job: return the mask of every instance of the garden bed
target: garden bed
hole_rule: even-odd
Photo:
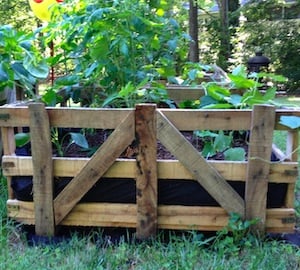
[[[272,150],[272,137],[275,129],[287,129],[278,123],[281,115],[300,115],[300,111],[276,110],[270,106],[255,106],[254,110],[186,110],[158,109],[153,105],[139,105],[134,109],[45,108],[42,104],[31,104],[27,107],[4,106],[0,109],[4,155],[2,161],[3,172],[9,182],[19,177],[33,177],[33,201],[17,199],[12,188],[8,185],[9,198],[7,204],[9,217],[25,224],[35,224],[37,234],[42,235],[54,234],[56,225],[81,226],[123,227],[136,228],[138,237],[143,238],[155,234],[157,228],[176,229],[218,230],[227,225],[229,213],[234,212],[248,219],[259,218],[260,222],[256,225],[257,229],[272,232],[292,232],[295,226],[294,189],[297,176],[297,156],[294,151],[298,146],[298,133],[290,130],[287,143],[287,151],[293,154],[283,161],[270,161]],[[246,161],[208,160],[202,157],[182,133],[196,130],[250,130],[248,157]],[[113,131],[92,157],[54,157],[51,144],[50,127],[69,128],[89,128]],[[30,127],[32,156],[15,156],[14,135],[16,128]],[[172,155],[166,159],[157,158],[158,140]],[[136,151],[135,155],[125,158],[121,156],[135,140]],[[99,185],[100,193],[96,192],[93,199],[85,200],[95,185]],[[63,179],[66,183],[61,192],[57,192],[53,186]],[[104,188],[114,184],[121,188],[115,193]]]

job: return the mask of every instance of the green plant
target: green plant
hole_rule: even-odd
[[[52,128],[51,131],[51,140],[57,150],[58,156],[64,156],[65,151],[73,144],[75,144],[86,150],[89,149],[89,145],[83,133],[77,132],[68,132],[66,133],[61,137],[59,133],[59,129],[57,128]],[[67,145],[65,147],[65,140],[69,137],[69,141]]]
[[[194,131],[194,135],[198,137],[203,138],[204,142],[204,146],[202,151],[201,154],[206,158],[212,157],[218,153],[222,152],[224,155],[224,159],[226,160],[241,161],[245,160],[245,154],[246,156],[245,150],[241,147],[236,147],[232,148],[233,137],[233,133],[232,131],[227,134],[224,133],[224,131],[219,131],[218,133],[210,131]]]
[[[216,236],[212,238],[213,242],[212,243],[212,249],[217,251],[225,255],[238,255],[241,250],[242,249],[251,247],[257,239],[250,232],[251,226],[256,224],[259,221],[255,219],[253,220],[243,220],[238,214],[234,213],[230,213],[228,225],[221,230],[217,232]]]
[[[82,91],[88,87],[92,90],[91,100],[96,94],[102,101],[112,94],[116,94],[122,89],[137,85],[146,79],[150,82],[158,79],[171,77],[176,75],[176,63],[185,56],[183,43],[186,39],[184,34],[175,20],[168,16],[163,3],[133,0],[117,1],[87,1],[77,0],[67,1],[58,7],[58,11],[62,15],[62,19],[58,19],[52,22],[45,28],[41,30],[45,44],[54,41],[56,55],[47,59],[52,66],[63,66],[65,75],[56,79],[50,92],[65,87],[70,96],[76,100]],[[73,90],[76,85],[76,91]]]
[[[79,132],[67,132],[61,136],[60,133],[59,128],[52,128],[51,131],[51,140],[58,154],[58,156],[63,156],[66,150],[73,144],[75,144],[86,150],[90,149],[89,148],[89,145],[86,139],[84,134]],[[22,147],[29,143],[30,141],[30,132],[20,132],[15,134],[15,139],[16,147]],[[67,145],[65,145],[65,140],[69,137],[69,141]]]
[[[168,98],[168,94],[166,90],[164,85],[157,82],[153,82],[149,86],[147,78],[140,83],[136,86],[132,84],[132,82],[128,83],[117,92],[110,95],[100,104],[101,107],[105,107],[109,106],[114,107],[125,107],[130,108],[139,103],[148,103],[165,104],[169,107],[173,107],[175,106],[172,101]]]
[[[35,45],[34,42],[35,37],[32,33],[26,34],[15,29],[8,25],[0,26],[0,91],[3,91],[6,87],[13,89],[16,85],[26,90],[28,94],[33,94],[33,87],[37,80],[47,78],[49,71],[48,65]]]
[[[201,82],[201,87],[203,87],[205,95],[200,97],[199,101],[193,101],[191,105],[186,101],[181,103],[179,107],[184,107],[188,104],[194,108],[211,109],[237,109],[252,108],[253,105],[258,104],[264,104],[281,105],[274,101],[275,95],[276,97],[277,86],[286,82],[286,78],[283,76],[265,72],[253,73],[248,74],[246,67],[242,65],[235,68],[231,73],[224,73],[218,81]],[[199,68],[202,69],[201,65]],[[212,80],[213,76],[211,76]]]

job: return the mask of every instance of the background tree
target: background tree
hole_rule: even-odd
[[[11,25],[16,29],[21,30],[28,30],[37,25],[37,22],[34,16],[33,16],[29,6],[28,0],[2,0],[1,2],[0,17],[0,25],[10,24]]]
[[[189,61],[194,62],[199,62],[199,37],[198,33],[199,29],[198,24],[198,1],[196,0],[189,0],[189,34],[191,38],[189,53]]]
[[[220,31],[219,33],[220,45],[217,64],[221,66],[222,68],[226,70],[228,66],[228,60],[231,56],[232,47],[230,41],[232,36],[234,32],[234,27],[236,27],[238,23],[237,17],[238,19],[237,11],[239,7],[239,0],[216,0],[219,8],[220,20]]]

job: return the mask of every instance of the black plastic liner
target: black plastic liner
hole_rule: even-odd
[[[158,180],[158,204],[167,205],[205,206],[220,206],[198,182],[190,180]],[[82,199],[81,202],[96,202],[119,203],[136,203],[136,188],[134,179],[129,179],[101,178]],[[31,176],[19,176],[12,178],[11,185],[14,191],[16,198],[21,201],[33,201],[32,190],[33,188]],[[276,208],[284,206],[287,189],[287,185],[283,183],[269,183],[268,187],[267,202],[267,208]],[[57,196],[72,178],[55,179],[54,195]],[[241,197],[244,198],[245,186],[245,182],[229,181],[228,182]]]

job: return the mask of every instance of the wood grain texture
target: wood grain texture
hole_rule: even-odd
[[[246,219],[249,220],[257,219],[261,220],[257,224],[253,226],[253,230],[263,233],[266,219],[266,203],[267,197],[270,166],[270,161],[272,149],[273,134],[275,123],[275,107],[264,105],[255,105],[253,109],[252,116],[248,154],[248,163],[245,194],[246,208]]]
[[[30,126],[31,146],[33,170],[33,199],[35,203],[35,216],[36,222],[35,230],[37,235],[52,236],[55,234],[55,230],[53,202],[53,171],[52,150],[49,119],[43,103],[34,103],[29,105],[30,119]]]
[[[161,142],[190,172],[193,176],[208,192],[228,213],[233,212],[237,213],[242,217],[244,217],[244,200],[239,195],[226,181],[213,167],[209,165],[206,161],[200,154],[169,121],[162,113],[158,112],[157,117],[157,127],[158,138]]]
[[[28,176],[33,175],[32,157],[28,156],[2,156],[2,168],[4,176]],[[207,160],[208,164],[216,169],[224,179],[232,181],[246,181],[247,167],[247,162],[245,161],[240,162]],[[285,162],[281,163],[274,163],[270,164],[269,183],[288,183],[293,184],[296,182],[298,175],[298,162]],[[53,157],[53,174],[57,177],[72,177],[80,172],[81,169],[86,165],[90,158],[85,158]],[[194,179],[192,174],[177,160],[157,160],[157,173],[159,179],[185,179],[189,180]],[[115,163],[106,171],[103,177],[114,178],[135,178],[136,174],[136,159],[116,159]]]
[[[135,136],[134,125],[134,116],[131,112],[120,124],[100,147],[82,169],[54,200],[55,218],[55,223],[59,224],[86,193],[103,175],[121,154],[124,150],[133,140]]]
[[[164,229],[187,230],[218,231],[225,227],[228,223],[228,214],[223,208],[219,207],[189,206],[170,205],[166,206],[162,205],[158,207],[158,229]],[[60,224],[70,226],[90,226],[113,227],[135,228],[137,225],[137,208],[136,204],[97,203],[78,203],[72,210],[66,218]],[[273,209],[267,209],[266,214],[267,218],[266,223],[266,230],[269,232],[294,232],[295,220],[295,210],[292,208],[275,208]],[[18,221],[28,224],[34,225],[34,202],[23,202],[15,200],[8,200],[7,204],[8,216]]]
[[[156,128],[156,105],[136,105],[135,120],[136,139],[138,146],[138,154],[136,160],[137,168],[136,172],[137,210],[137,238],[141,239],[145,239],[156,234],[157,226],[157,205],[158,201],[157,197],[158,193],[157,186],[158,188],[157,177],[157,166],[156,159],[157,151]]]

